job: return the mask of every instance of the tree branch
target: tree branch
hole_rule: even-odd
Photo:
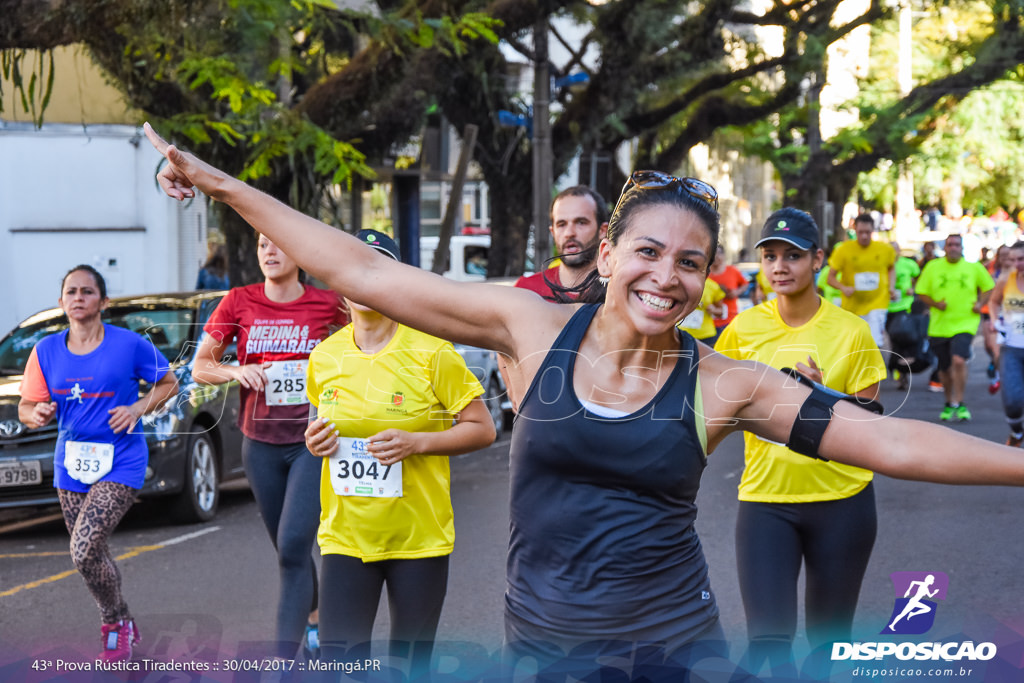
[[[875,168],[880,160],[894,156],[895,146],[892,131],[899,122],[928,113],[943,99],[959,102],[975,89],[990,83],[1005,75],[1009,65],[1024,63],[1024,33],[1016,19],[997,24],[997,29],[976,51],[976,62],[960,71],[916,87],[904,98],[886,111],[878,115],[865,131],[865,135],[871,142],[871,151],[850,156],[838,162],[833,162],[840,151],[835,143],[825,143],[820,153],[822,160],[828,159],[829,174],[845,177],[852,177]],[[914,126],[917,135],[926,137],[935,131],[936,117],[929,121]],[[807,186],[818,172],[809,168],[801,175],[800,183]]]

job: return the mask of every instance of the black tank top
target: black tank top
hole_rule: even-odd
[[[695,498],[706,459],[696,429],[694,406],[698,360],[696,342],[686,334],[672,373],[651,402],[635,413],[619,418],[600,418],[582,407],[573,390],[573,373],[581,341],[599,306],[590,304],[577,310],[550,350],[520,406],[511,442],[511,530],[507,569],[506,618],[524,625],[524,631],[572,641],[627,639],[659,640],[674,644],[688,642],[714,625],[719,613],[710,588],[704,556],[693,525],[696,515]]]

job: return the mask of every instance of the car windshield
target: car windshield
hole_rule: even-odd
[[[124,306],[109,308],[104,314],[104,321],[135,332],[148,339],[172,362],[187,359],[194,347],[190,342],[193,338],[194,312],[188,308],[154,308],[150,306]],[[66,329],[68,320],[61,313],[40,320],[37,316],[18,327],[0,341],[0,372],[6,375],[19,375],[23,373],[32,349],[43,338]]]
[[[194,348],[190,342],[193,338],[193,328],[195,320],[194,310],[187,308],[178,308],[126,307],[109,309],[104,317],[107,322],[136,332],[153,343],[170,362],[187,360]]]
[[[32,350],[37,343],[47,336],[63,330],[67,325],[66,318],[61,316],[32,324],[17,327],[0,342],[0,372],[7,375],[23,374],[25,366]]]

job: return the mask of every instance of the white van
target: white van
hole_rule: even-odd
[[[491,240],[489,235],[452,235],[450,242],[450,259],[449,268],[444,272],[444,276],[459,281],[482,281],[486,280],[487,262]],[[439,238],[435,236],[420,237],[420,267],[427,270],[431,270],[433,262],[433,257],[437,247]]]
[[[511,424],[512,408],[504,383],[498,369],[497,354],[492,351],[455,343],[456,349],[466,361],[467,365],[484,387],[486,393],[482,396],[499,435]],[[453,235],[450,242],[450,257],[449,268],[442,275],[453,280],[483,282],[486,278],[488,253],[490,248],[490,235]],[[430,271],[439,239],[437,236],[420,237],[420,267]]]

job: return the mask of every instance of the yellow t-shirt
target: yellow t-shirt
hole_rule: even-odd
[[[856,240],[849,240],[838,245],[834,250],[828,262],[830,269],[836,273],[839,280],[843,285],[855,287],[856,291],[852,297],[842,296],[842,308],[860,317],[874,310],[887,309],[890,301],[889,270],[896,262],[895,250],[888,243],[873,240],[867,247],[861,247]]]
[[[452,418],[484,390],[451,343],[401,325],[385,348],[369,356],[354,344],[353,328],[350,324],[318,345],[310,355],[307,376],[307,396],[318,409],[318,415],[330,419],[344,437],[367,438],[391,427],[411,432],[437,432],[451,427]],[[454,527],[450,493],[449,457],[417,453],[402,460],[403,497],[338,496],[333,489],[328,461],[323,462],[320,490],[321,516],[318,539],[322,554],[343,554],[368,561],[433,557],[451,554],[454,543]]]
[[[698,340],[714,337],[716,333],[713,314],[707,309],[712,305],[725,300],[725,293],[719,284],[710,278],[706,279],[701,299],[696,309],[677,324],[679,328],[685,331]]]
[[[798,362],[806,363],[810,355],[821,370],[824,385],[846,393],[854,393],[886,378],[886,367],[866,322],[824,300],[813,318],[800,327],[789,327],[778,313],[778,300],[773,300],[739,314],[725,329],[716,344],[716,351],[734,359],[759,361],[777,369],[786,367],[795,368]],[[745,432],[745,467],[739,487],[739,499],[745,501],[784,503],[816,502],[847,498],[861,491],[873,477],[872,471],[833,462],[819,460],[793,452],[783,445],[767,441]]]
[[[1001,343],[1008,346],[1019,348],[1024,348],[1024,294],[1017,285],[1018,272],[1013,268],[1006,276],[1006,282],[1003,294],[1001,309],[1001,316],[1003,320],[1005,332],[1005,338]]]

